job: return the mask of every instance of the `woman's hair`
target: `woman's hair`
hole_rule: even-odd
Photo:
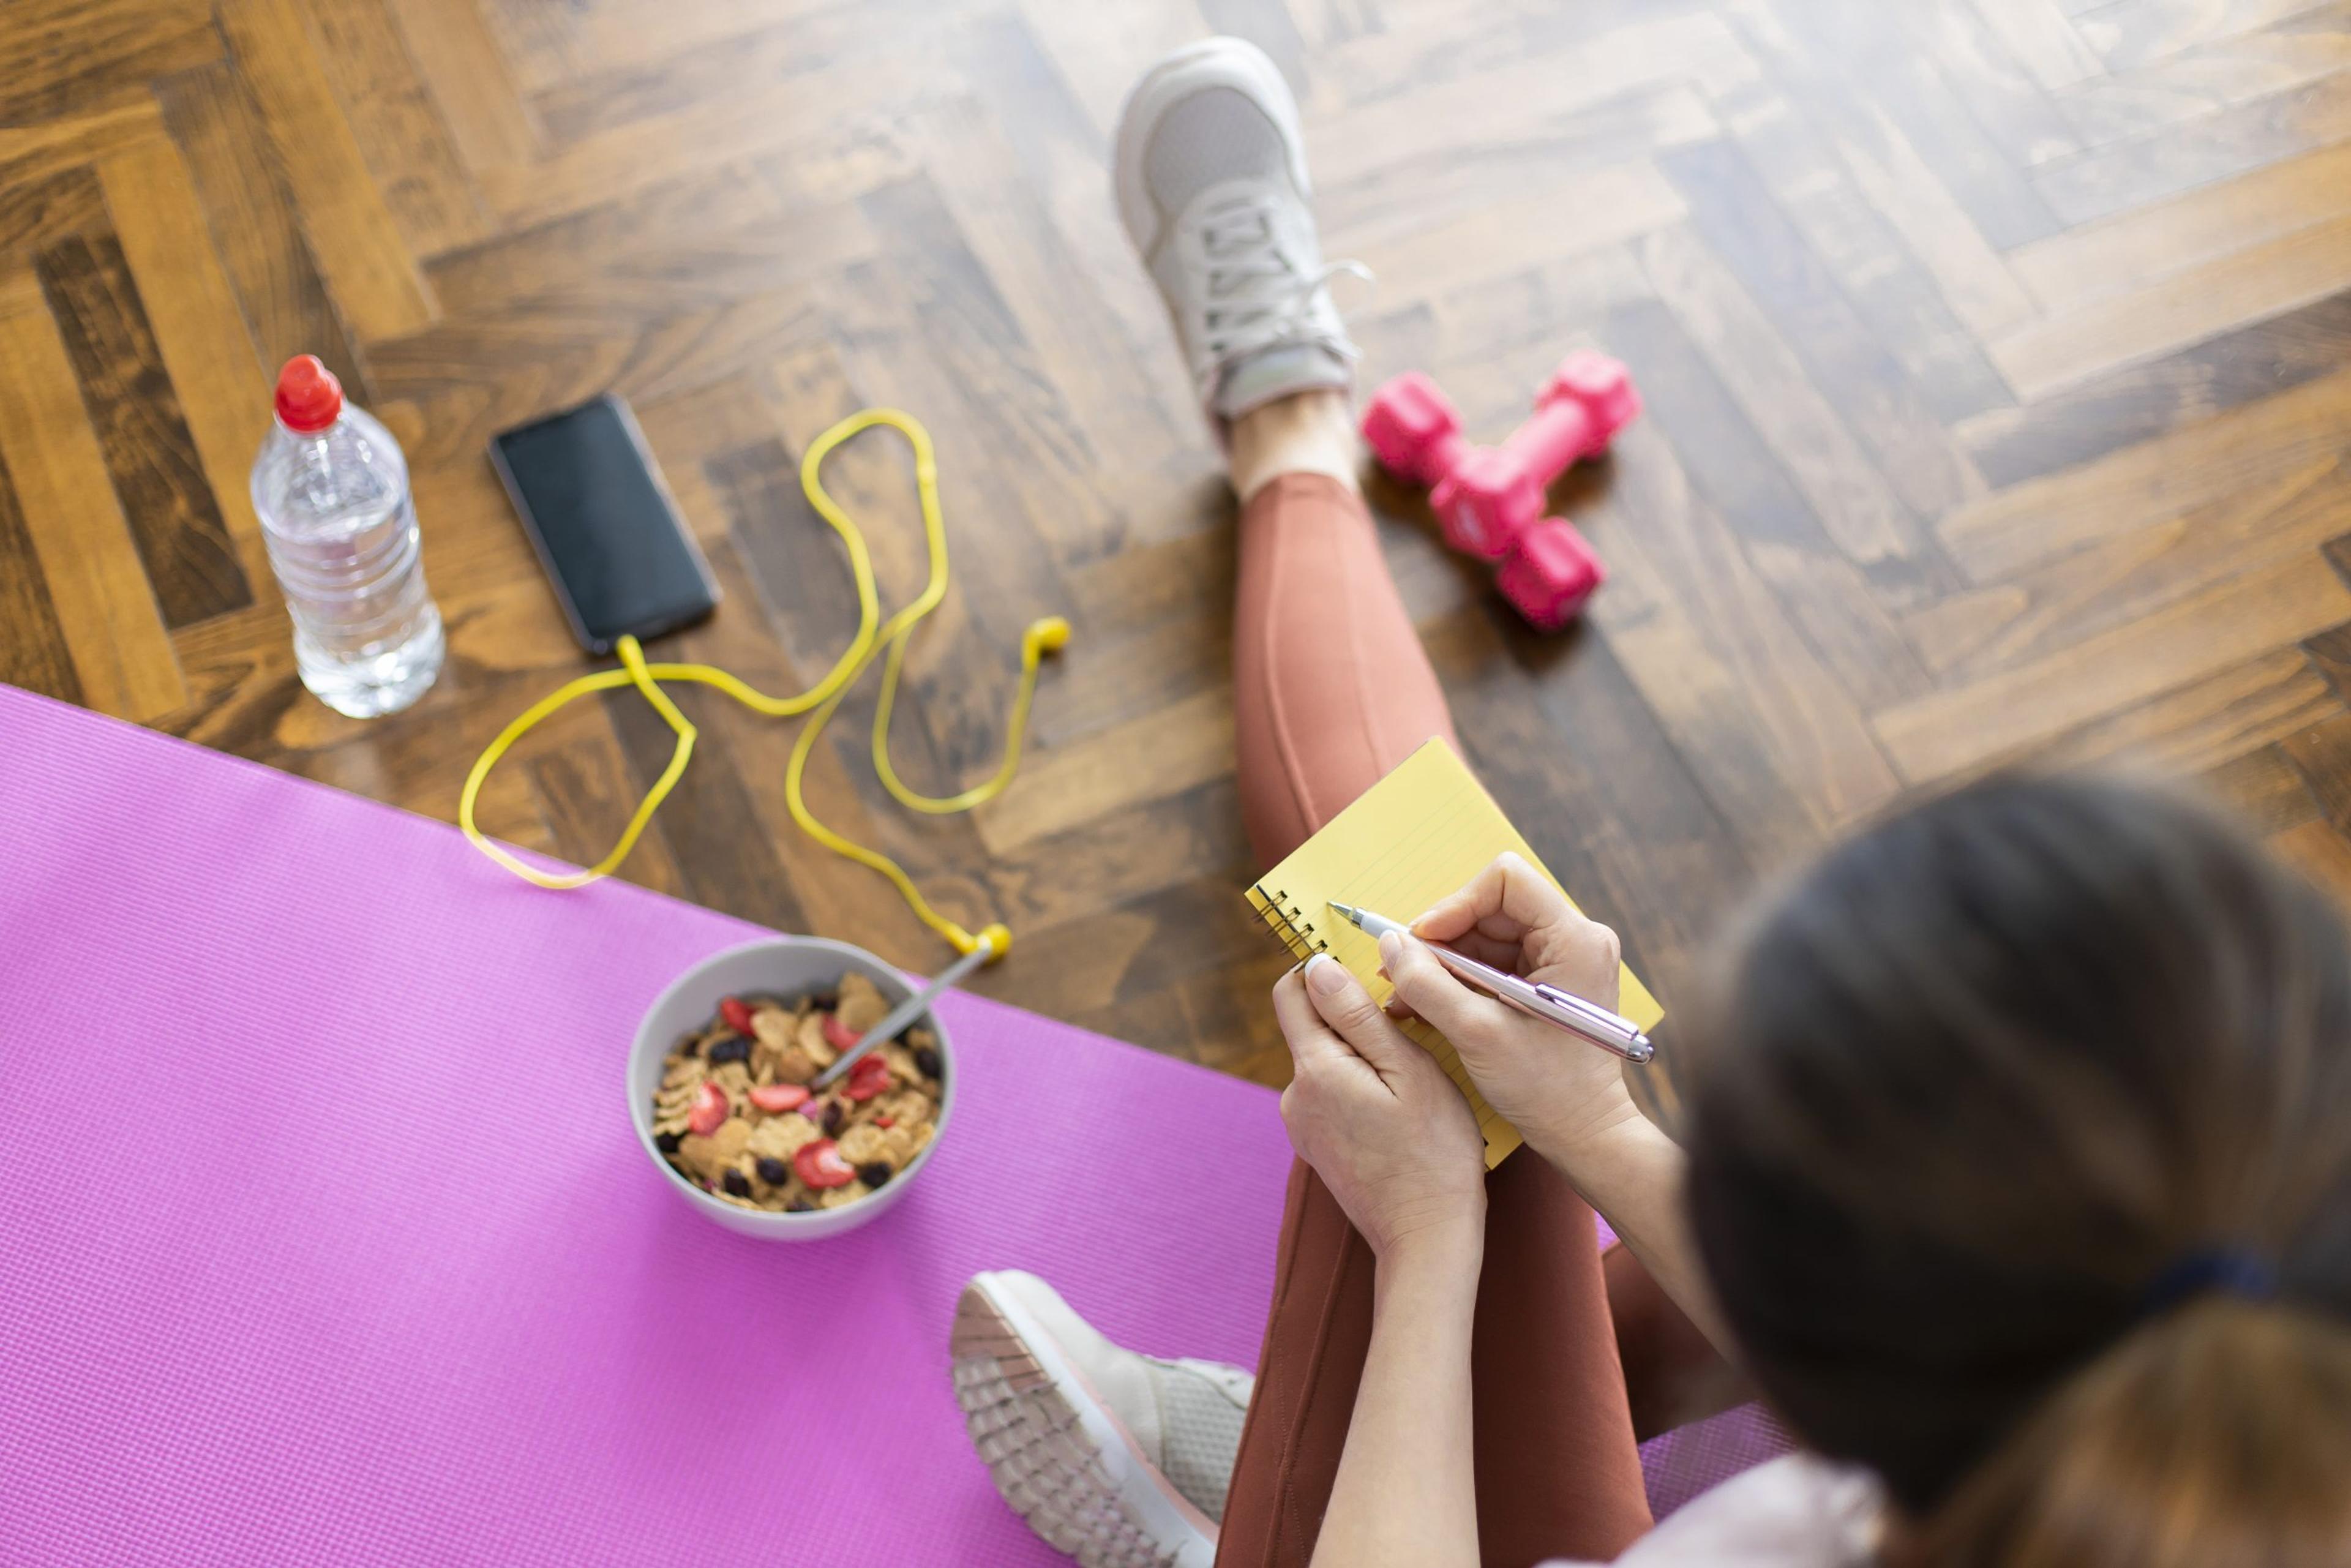
[[[1905,1513],[1905,1558],[1931,1563],[2152,1568],[2351,1563],[2351,954],[2333,909],[2230,825],[2166,792],[2095,779],[1996,778],[1907,810],[1842,847],[1759,907],[1695,1014],[1689,1199],[1699,1248],[1748,1367],[1775,1406],[1818,1450],[1876,1470]]]

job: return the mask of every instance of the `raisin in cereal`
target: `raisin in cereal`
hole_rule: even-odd
[[[653,1100],[655,1145],[683,1177],[726,1202],[770,1212],[806,1212],[846,1207],[887,1185],[913,1161],[935,1134],[946,1069],[935,1033],[920,1023],[882,1045],[820,1093],[811,1081],[889,1012],[890,1001],[868,977],[850,972],[833,991],[792,998],[750,995],[726,998],[709,1022],[672,1047]]]

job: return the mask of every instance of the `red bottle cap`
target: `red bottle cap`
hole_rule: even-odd
[[[307,434],[320,432],[334,424],[342,411],[343,394],[339,381],[316,355],[303,354],[289,360],[282,369],[277,386],[275,402],[277,417],[294,432]]]

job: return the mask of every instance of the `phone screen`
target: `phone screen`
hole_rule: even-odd
[[[708,569],[679,517],[626,403],[610,394],[579,408],[496,436],[491,455],[556,587],[580,643],[592,653],[607,653],[622,633],[648,637],[690,623],[712,611],[717,597]]]

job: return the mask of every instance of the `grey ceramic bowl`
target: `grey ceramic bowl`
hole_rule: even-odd
[[[899,972],[862,948],[814,936],[779,936],[757,941],[716,954],[685,971],[655,999],[638,1026],[629,1058],[627,1082],[631,1118],[641,1145],[664,1182],[706,1218],[743,1234],[776,1240],[810,1240],[840,1234],[870,1222],[903,1198],[925,1169],[934,1151],[949,1132],[958,1075],[949,1035],[933,1014],[918,1020],[935,1033],[943,1065],[943,1087],[933,1138],[888,1185],[847,1207],[805,1213],[780,1213],[742,1207],[702,1190],[673,1168],[653,1143],[651,1109],[667,1052],[681,1037],[706,1026],[725,997],[746,994],[792,996],[835,988],[845,972],[855,971],[872,980],[893,1008],[914,991]]]

